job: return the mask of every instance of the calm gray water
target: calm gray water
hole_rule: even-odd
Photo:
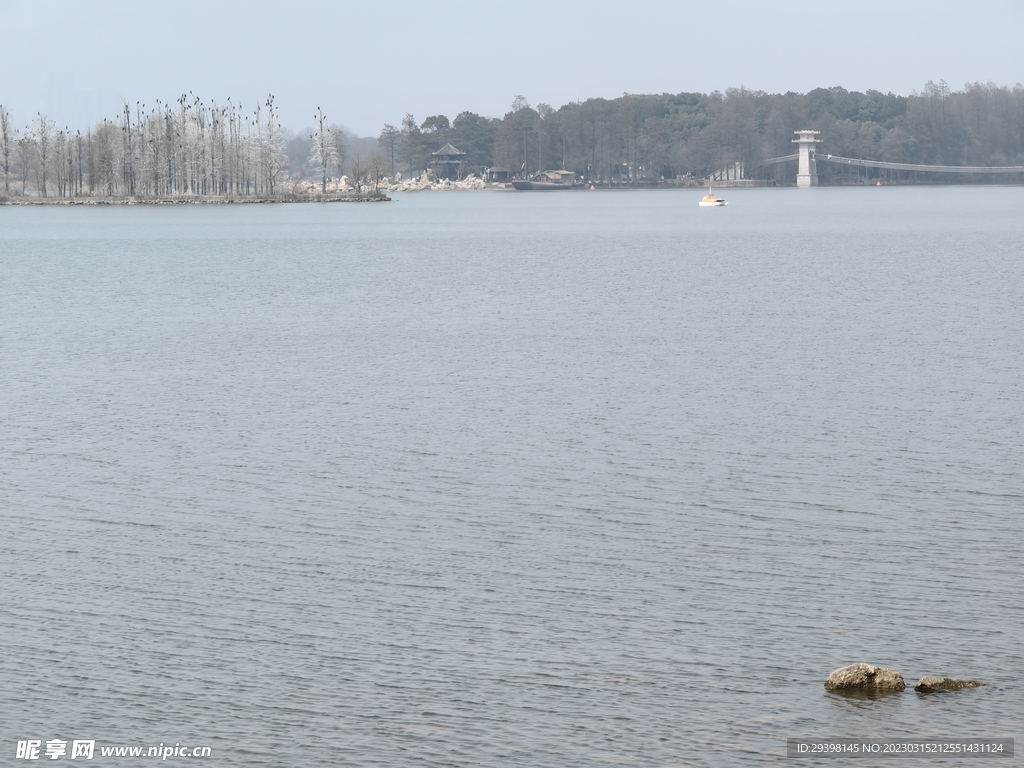
[[[1024,188],[730,190],[727,209],[698,209],[699,191],[555,194],[419,193],[389,204],[67,209],[0,208],[0,734],[5,766],[19,739],[96,739],[98,744],[211,744],[216,766],[732,766],[783,762],[786,737],[1023,737],[1024,521]],[[830,669],[857,660],[892,665],[912,682],[926,673],[982,678],[988,689],[854,702],[826,694],[821,684]]]

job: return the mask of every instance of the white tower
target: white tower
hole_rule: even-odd
[[[797,183],[797,187],[809,187],[818,185],[818,180],[813,146],[821,140],[814,138],[821,132],[810,130],[801,130],[793,132],[800,137],[792,141],[798,145],[799,153]]]

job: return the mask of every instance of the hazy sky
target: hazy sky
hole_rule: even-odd
[[[316,106],[359,135],[376,135],[385,122],[398,124],[407,111],[419,120],[438,112],[452,118],[463,109],[501,118],[517,94],[556,107],[579,98],[639,93],[723,90],[741,86],[777,93],[840,85],[851,90],[874,89],[908,95],[929,80],[945,79],[954,90],[973,80],[1008,85],[1024,80],[1024,56],[1019,39],[1024,25],[1024,2],[1017,0],[901,2],[896,0],[758,2],[754,0],[634,0],[625,3],[596,0],[436,1],[380,0],[376,2],[250,0],[246,2],[124,0],[0,2],[0,101],[22,126],[41,110],[61,124],[77,128],[118,113],[123,101],[172,101],[185,91],[223,103],[230,96],[249,110],[273,92],[285,126],[298,130],[311,124]]]

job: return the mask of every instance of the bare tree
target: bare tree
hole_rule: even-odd
[[[83,161],[82,150],[83,138],[80,131],[76,131],[75,144],[77,159],[77,163],[76,176],[74,180],[77,190],[76,195],[81,196],[83,192]]]
[[[357,155],[352,162],[351,171],[351,177],[352,183],[357,194],[361,194],[364,185],[370,169],[369,163],[366,157],[362,155]]]
[[[58,130],[55,137],[54,157],[53,164],[58,197],[69,197],[69,184],[71,173],[68,150],[69,144],[67,130]]]
[[[378,139],[378,143],[384,152],[388,154],[390,159],[390,176],[393,180],[395,172],[395,152],[402,133],[400,129],[390,124],[385,124]]]
[[[107,119],[97,125],[93,137],[96,144],[95,154],[96,176],[96,186],[105,196],[114,196],[118,191],[117,175],[118,165],[119,129]]]
[[[271,93],[265,103],[267,110],[267,121],[262,144],[260,148],[268,192],[274,195],[278,183],[285,174],[287,166],[287,157],[284,152],[284,144],[281,127],[277,120],[274,105],[274,97]]]
[[[27,182],[33,168],[35,159],[35,148],[30,136],[24,135],[16,142],[16,163],[18,176],[20,180],[21,189],[20,194],[24,196],[27,190]]]
[[[132,126],[130,106],[127,101],[123,101],[122,117],[123,121],[121,126],[124,142],[122,149],[122,156],[124,160],[123,175],[124,187],[128,195],[135,195],[135,175]]]
[[[314,117],[316,121],[315,132],[311,135],[312,143],[309,161],[314,170],[318,170],[321,178],[321,192],[326,193],[328,170],[337,159],[337,151],[332,137],[333,133],[328,126],[327,118],[319,106]]]
[[[348,146],[346,140],[346,135],[347,129],[340,125],[335,124],[330,126],[336,156],[334,169],[335,175],[339,178],[344,175],[344,170],[347,158],[347,154]]]
[[[37,112],[37,117],[31,129],[32,133],[32,138],[37,155],[36,169],[37,173],[37,189],[43,197],[47,197],[47,181],[53,158],[54,124],[49,118]]]
[[[10,178],[12,143],[16,141],[17,130],[13,127],[9,112],[0,104],[0,171],[3,175],[4,191],[5,197],[10,195]]]
[[[384,175],[384,170],[387,166],[388,158],[383,152],[374,152],[368,159],[368,167],[373,183],[375,193],[379,192],[380,186],[380,182]]]

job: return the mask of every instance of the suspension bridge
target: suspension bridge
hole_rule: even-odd
[[[855,158],[815,152],[815,145],[820,142],[817,131],[804,130],[795,132],[798,138],[792,141],[798,145],[798,152],[788,155],[751,162],[737,162],[716,171],[708,177],[715,182],[739,182],[753,178],[753,174],[772,167],[792,163],[797,163],[796,183],[798,187],[819,186],[817,164],[822,162],[834,165],[852,172],[855,168],[859,180],[862,168],[866,179],[891,179],[901,180],[901,173],[906,172],[906,180],[912,179],[911,174],[918,174],[1011,175],[1016,174],[1021,176],[1020,181],[1024,183],[1024,166],[956,166],[903,163]],[[847,173],[840,177],[848,180],[852,174]],[[871,176],[871,169],[878,171],[875,175]]]

